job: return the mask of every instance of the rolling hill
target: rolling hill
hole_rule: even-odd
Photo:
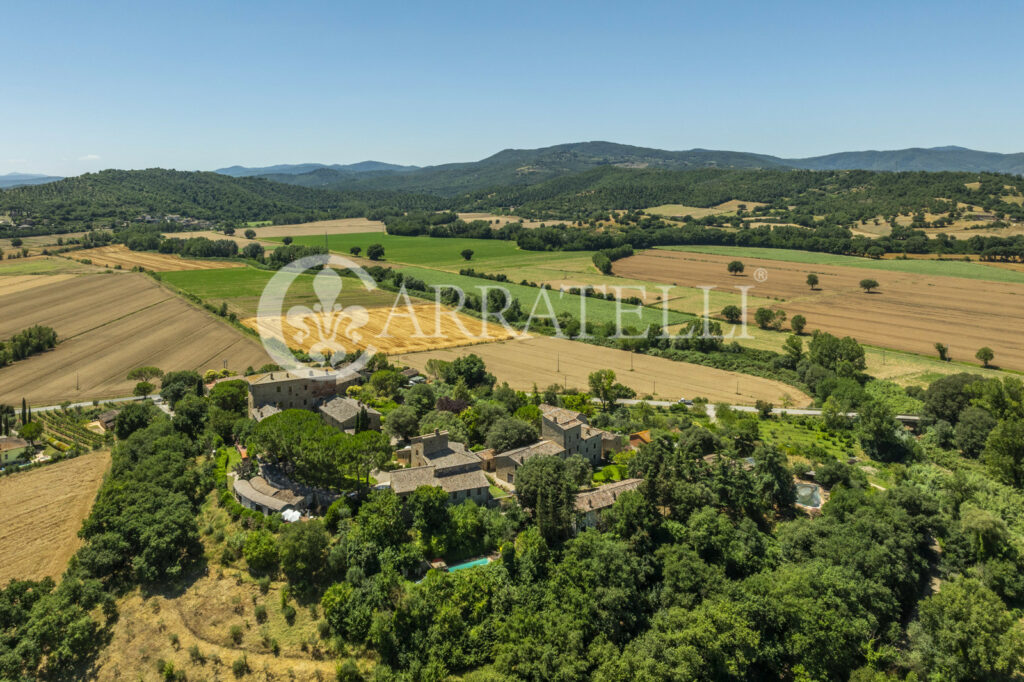
[[[357,192],[333,191],[329,192],[257,178],[234,178],[216,173],[149,169],[137,171],[109,170],[68,178],[42,185],[20,187],[0,191],[0,212],[62,225],[111,219],[130,220],[142,214],[160,215],[177,214],[198,219],[221,220],[312,220],[321,217],[347,217],[364,215],[368,208],[380,206],[415,208],[432,208],[437,200],[413,195],[371,191]]]
[[[413,169],[403,166],[401,171],[379,168],[356,172],[322,165],[302,173],[299,166],[261,176],[275,181],[316,188],[354,190],[392,190],[418,192],[447,196],[456,196],[496,187],[533,185],[561,177],[608,166],[632,169],[690,170],[713,168],[736,169],[769,169],[990,172],[1024,174],[1024,154],[1003,154],[977,151],[959,147],[918,148],[887,151],[846,152],[816,157],[786,159],[753,153],[700,149],[671,151],[597,141],[566,144],[537,149],[507,149],[477,162],[454,163]]]
[[[216,170],[217,173],[234,177],[243,177],[273,175],[299,175],[322,169],[326,169],[340,173],[360,173],[380,171],[390,171],[399,172],[419,169],[415,166],[405,166],[369,160],[348,165],[311,163],[295,164],[284,164],[262,167],[246,167],[237,165]]]
[[[31,185],[43,184],[53,182],[63,178],[57,176],[12,172],[0,176],[0,189]]]

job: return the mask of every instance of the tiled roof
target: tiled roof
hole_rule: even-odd
[[[365,408],[368,415],[371,414],[379,415],[380,413],[373,408],[365,405],[354,399],[345,397],[336,397],[320,406],[319,410],[323,413],[331,417],[340,422],[344,422],[358,415],[361,409]]]
[[[277,489],[271,486],[261,477],[257,476],[249,480],[239,478],[234,481],[234,490],[240,496],[255,503],[274,511],[279,511],[288,506],[295,506],[304,501],[305,497],[288,490]]]
[[[518,448],[501,453],[497,456],[508,458],[520,465],[530,458],[538,456],[551,456],[564,454],[565,450],[561,445],[556,442],[550,440],[544,439],[529,445]]]
[[[18,437],[10,436],[6,437],[0,437],[0,451],[7,451],[26,447],[29,445],[28,441]]]
[[[579,423],[587,423],[581,412],[546,404],[542,404],[538,407],[544,416],[554,421],[565,428],[569,428]]]
[[[578,493],[575,500],[575,507],[578,512],[584,513],[609,508],[614,504],[620,494],[638,488],[644,479],[632,478],[600,486],[595,490]]]
[[[404,469],[399,469],[391,472],[391,486],[396,494],[402,494],[409,493],[422,486],[435,486],[440,487],[448,493],[488,487],[488,482],[482,470],[476,469],[456,474],[438,476],[434,465]]]
[[[335,379],[336,375],[332,370],[322,369],[315,369],[309,368],[297,372],[287,371],[275,371],[250,379],[250,384],[265,384],[313,378],[316,379]]]
[[[255,409],[254,410],[254,417],[257,421],[261,421],[274,414],[281,412],[279,408],[273,405],[268,404]]]
[[[256,476],[249,480],[251,487],[258,492],[282,501],[285,504],[299,504],[305,499],[305,495],[300,494],[290,489],[273,487],[264,477]]]

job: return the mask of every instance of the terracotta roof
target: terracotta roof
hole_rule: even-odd
[[[643,443],[650,443],[652,440],[651,434],[649,430],[645,430],[630,434],[630,441],[635,439]]]
[[[575,499],[575,507],[577,511],[583,513],[605,509],[611,507],[621,493],[637,489],[644,480],[639,478],[631,478],[601,486],[595,490],[578,493]]]

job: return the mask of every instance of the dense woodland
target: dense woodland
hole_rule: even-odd
[[[870,239],[852,237],[848,230],[860,224],[886,222],[895,226],[891,243],[876,242],[886,249],[915,251],[926,247],[924,228],[941,227],[975,211],[993,216],[996,226],[1024,220],[1024,206],[1011,199],[1020,198],[1019,177],[989,173],[956,173],[710,169],[684,171],[633,169],[605,166],[530,184],[507,185],[447,198],[406,192],[370,190],[356,192],[309,188],[254,178],[233,178],[213,173],[194,173],[162,170],[132,171],[105,171],[47,184],[0,191],[0,215],[9,215],[14,224],[0,230],[0,236],[37,234],[95,227],[121,227],[146,216],[158,220],[168,215],[215,221],[223,227],[239,227],[243,221],[303,222],[323,218],[354,217],[389,218],[389,229],[398,234],[422,233],[422,225],[397,225],[408,211],[487,210],[584,226],[623,225],[628,227],[569,239],[545,235],[523,240],[524,248],[566,248],[565,241],[589,241],[614,246],[613,241],[632,244],[691,243],[783,244],[808,249],[825,240],[835,252],[857,252]],[[673,203],[705,208],[731,200],[764,203],[732,215],[664,220],[638,213],[645,207]],[[772,228],[742,229],[752,222],[777,224],[778,237],[771,237]],[[914,217],[909,229],[894,223],[899,215]],[[959,246],[949,246],[952,240],[940,240],[940,248],[959,253]],[[702,229],[709,227],[739,228],[737,234]],[[679,226],[695,228],[688,232],[677,232]],[[631,226],[635,233],[621,237]],[[940,216],[928,221],[925,214]]]

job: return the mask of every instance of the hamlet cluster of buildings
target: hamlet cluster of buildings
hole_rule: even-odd
[[[435,486],[447,493],[450,505],[470,500],[482,505],[491,502],[489,474],[507,488],[513,487],[517,470],[529,459],[540,456],[568,457],[578,454],[595,468],[609,455],[630,446],[622,436],[591,426],[582,412],[541,404],[541,438],[533,444],[503,452],[488,450],[473,452],[462,443],[451,441],[447,431],[437,431],[412,438],[409,444],[396,452],[396,458],[404,468],[378,474],[378,481],[403,498],[422,486]],[[344,395],[346,388],[363,380],[358,376],[340,377],[327,370],[305,369],[293,372],[282,371],[265,374],[250,381],[248,399],[249,415],[259,421],[286,409],[303,409],[317,412],[327,424],[346,432],[381,428],[381,414],[372,408]],[[234,485],[235,497],[246,507],[268,513],[304,509],[329,503],[337,495],[296,484],[271,468],[263,466],[259,475],[247,480],[237,479]],[[585,525],[592,525],[601,510],[612,505],[619,494],[638,487],[640,479],[629,479],[578,494],[576,504]],[[416,370],[405,370],[406,379],[411,379],[417,374]]]

